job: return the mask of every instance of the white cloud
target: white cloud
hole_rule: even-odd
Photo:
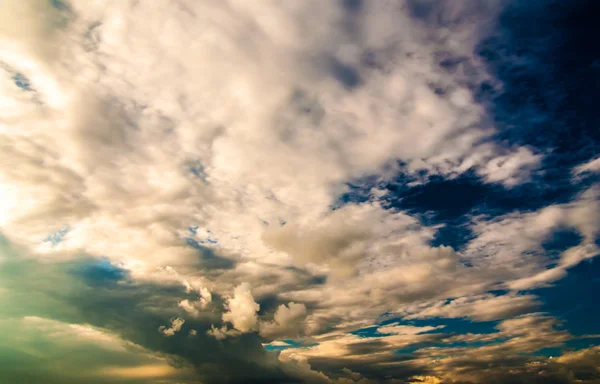
[[[257,313],[260,307],[254,300],[249,283],[243,283],[235,288],[233,297],[229,299],[226,304],[227,312],[223,313],[222,317],[223,321],[231,323],[235,329],[243,333],[254,331],[258,330],[258,320]]]
[[[175,334],[176,333],[180,331],[182,327],[185,322],[185,320],[180,318],[175,318],[171,321],[171,325],[170,327],[162,326],[159,327],[158,331],[168,337],[170,336],[174,336]]]
[[[573,169],[573,172],[577,175],[581,174],[585,172],[590,172],[595,173],[600,172],[600,157],[598,157],[578,166]]]
[[[540,165],[541,155],[532,153],[528,148],[520,147],[514,152],[506,155],[498,156],[488,161],[486,165],[479,172],[484,175],[488,182],[501,182],[507,186],[510,187],[526,180],[531,170]]]
[[[471,129],[484,112],[470,97],[466,88],[438,70],[433,52],[440,47],[428,43],[431,34],[393,3],[365,7],[361,39],[355,40],[338,27],[345,16],[338,4],[283,5],[277,2],[251,6],[238,2],[211,4],[185,1],[175,7],[164,1],[130,7],[119,1],[100,2],[73,1],[62,26],[38,18],[58,11],[39,12],[13,2],[28,23],[9,23],[4,26],[20,58],[9,65],[27,74],[45,102],[44,108],[21,103],[7,129],[10,146],[20,151],[5,151],[1,161],[16,172],[5,172],[3,204],[7,213],[1,228],[12,240],[35,246],[59,223],[74,228],[54,252],[84,251],[120,260],[145,272],[161,265],[188,266],[194,262],[194,251],[183,245],[179,233],[192,223],[212,229],[220,250],[251,258],[275,258],[262,241],[263,222],[276,223],[282,218],[299,227],[316,224],[328,210],[339,184],[352,177],[381,170],[383,166],[398,159],[410,162],[422,159],[436,167],[463,161],[490,130]],[[332,73],[331,56],[356,69],[361,85],[348,93]],[[70,36],[50,55],[35,55],[53,34]],[[366,51],[376,52],[384,71],[361,67],[360,59]],[[441,98],[430,89],[431,82],[444,83],[453,97]],[[470,36],[462,36],[451,48],[469,53]],[[487,145],[484,152],[507,157],[499,148]],[[192,164],[202,165],[202,178],[189,171]],[[503,173],[494,180],[511,180],[513,167]],[[60,106],[47,104],[59,95],[65,100]],[[25,61],[35,63],[35,71],[22,68]],[[415,51],[414,60],[406,60],[407,52]],[[51,92],[46,90],[46,82],[56,84]],[[487,161],[472,165],[485,169]]]
[[[418,319],[435,317],[448,318],[469,318],[480,321],[488,321],[508,318],[530,312],[536,309],[540,304],[535,295],[513,295],[509,294],[500,296],[495,296],[491,294],[457,298],[448,302],[444,301],[437,302],[431,305],[419,305],[413,308],[408,307],[404,309],[406,312],[405,319]]]
[[[203,287],[196,289],[191,287],[188,282],[188,292],[195,291],[201,296],[198,300],[193,300],[185,299],[179,302],[178,306],[194,316],[198,316],[202,310],[205,310],[208,305],[212,302],[212,296],[210,292],[207,288]]]
[[[286,342],[280,340],[276,340],[269,343],[263,345],[267,345],[279,347],[283,347],[290,346],[290,344]]]
[[[425,326],[421,327],[405,325],[399,325],[399,323],[393,323],[377,328],[377,333],[387,334],[410,335],[415,335],[435,330],[444,328],[446,326]]]
[[[0,17],[0,198],[0,231],[10,241],[51,262],[84,254],[102,255],[131,272],[131,278],[157,284],[180,284],[199,298],[172,301],[193,317],[215,310],[225,324],[206,331],[217,339],[257,331],[269,337],[306,334],[313,338],[367,326],[384,312],[494,320],[532,309],[536,299],[530,295],[493,296],[482,293],[501,284],[513,289],[526,289],[556,280],[577,262],[593,256],[600,214],[593,188],[571,204],[555,205],[533,213],[514,213],[492,220],[475,218],[474,238],[460,254],[448,247],[430,247],[435,231],[406,212],[388,209],[373,201],[332,209],[347,181],[370,174],[385,174],[400,160],[411,173],[426,169],[450,178],[472,169],[487,181],[511,187],[527,179],[542,157],[527,147],[504,148],[487,140],[496,132],[460,74],[439,70],[439,52],[468,58],[475,72],[479,64],[472,54],[480,30],[497,10],[492,1],[484,7],[441,6],[449,26],[438,30],[412,17],[402,2],[372,1],[352,20],[337,2],[226,1],[206,2],[189,0],[144,2],[72,0],[68,12],[44,2],[6,1]],[[584,243],[564,252],[555,268],[539,251],[542,239],[560,225],[574,226],[584,236]],[[431,337],[396,325],[390,344],[405,345],[408,339]],[[317,349],[350,354],[346,344],[365,342],[345,335]],[[257,300],[272,297],[278,306],[272,320],[259,319]],[[28,77],[36,97],[14,85],[14,72]],[[66,226],[70,229],[56,246],[43,245],[44,238]],[[184,320],[178,317],[158,331],[169,337],[181,330]],[[597,160],[576,168],[575,173],[597,170]],[[223,314],[216,302],[230,294]],[[192,235],[190,227],[202,228]]]
[[[238,336],[242,333],[239,331],[234,329],[230,329],[225,325],[224,325],[220,327],[216,327],[213,325],[211,325],[211,329],[207,330],[207,334],[213,337],[218,340],[223,340],[228,337],[233,337]]]
[[[489,221],[485,217],[477,218],[473,229],[477,237],[469,243],[464,254],[478,268],[485,269],[485,274],[494,275],[499,280],[505,280],[510,289],[528,289],[558,280],[566,274],[566,269],[598,254],[598,247],[595,243],[596,234],[600,231],[600,206],[597,187],[593,187],[581,193],[573,202],[552,205],[531,213],[511,213]],[[582,243],[562,252],[558,264],[543,251],[542,242],[554,232],[565,228],[574,229],[583,236]],[[506,268],[510,264],[512,268]]]

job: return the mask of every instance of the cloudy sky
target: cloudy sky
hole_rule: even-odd
[[[0,0],[0,382],[15,384],[123,383],[128,384],[327,383],[335,384],[600,383],[600,258],[600,79],[600,3],[588,0]]]

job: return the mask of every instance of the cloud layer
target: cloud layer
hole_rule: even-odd
[[[515,80],[498,63],[526,70],[548,52],[509,52],[505,40],[535,33],[510,24],[512,16],[539,11],[518,1],[266,1],[41,1],[4,0],[0,6],[0,252],[2,326],[0,356],[15,356],[16,365],[0,363],[0,379],[22,384],[48,377],[48,382],[207,383],[476,383],[595,382],[600,381],[597,336],[564,325],[569,313],[550,313],[545,292],[600,254],[600,212],[597,141],[566,150],[551,131],[535,134],[535,123],[548,117],[528,103],[519,122],[505,117]],[[547,20],[582,12],[580,4],[554,14],[555,2],[548,1]],[[53,351],[64,354],[66,360],[51,365]],[[527,101],[538,96],[533,85]]]

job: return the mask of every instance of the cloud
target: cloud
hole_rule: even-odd
[[[405,309],[407,314],[403,317],[407,319],[419,319],[435,317],[448,318],[471,318],[478,321],[488,321],[508,318],[531,312],[540,306],[536,296],[532,295],[509,295],[496,296],[489,294],[458,298],[448,301],[441,301],[428,306],[423,306],[412,309]]]
[[[595,173],[600,172],[600,158],[596,158],[589,161],[574,168],[573,171],[574,174],[579,175],[586,172]]]
[[[218,340],[222,340],[230,336],[234,337],[239,335],[242,334],[238,331],[234,329],[230,329],[225,325],[219,328],[218,328],[213,325],[211,325],[211,329],[207,330],[207,335],[211,336]]]
[[[597,197],[597,188],[593,186],[578,195],[574,201],[564,204],[554,204],[534,212],[524,213],[511,213],[491,220],[481,217],[472,228],[477,236],[466,246],[465,255],[476,265],[484,266],[489,274],[494,272],[507,281],[506,285],[511,289],[523,290],[541,286],[559,279],[565,275],[568,268],[576,265],[583,260],[591,258],[599,254],[595,240],[600,227],[600,208]],[[581,243],[562,251],[558,261],[543,250],[543,244],[548,235],[563,228],[574,228],[582,235]],[[505,269],[507,264],[516,265],[514,270]]]
[[[393,323],[377,328],[377,333],[386,334],[410,335],[414,335],[423,333],[428,332],[439,329],[444,328],[444,326],[430,326],[420,327],[404,325],[399,325],[399,323]]]
[[[257,312],[260,308],[260,305],[255,302],[248,283],[243,283],[235,288],[233,297],[228,300],[226,305],[227,311],[223,313],[222,317],[223,321],[231,323],[235,329],[243,333],[250,332],[258,330],[258,321]]]
[[[199,315],[201,310],[204,310],[212,301],[212,296],[210,292],[206,287],[202,287],[197,290],[190,287],[192,286],[188,286],[187,290],[188,292],[193,291],[197,292],[200,296],[199,300],[193,301],[186,299],[180,301],[178,305],[187,312],[195,316]]]
[[[142,383],[152,379],[162,379],[169,383],[194,378],[194,371],[186,367],[176,368],[169,364],[167,356],[156,353],[141,346],[121,338],[110,331],[84,324],[72,324],[35,316],[27,316],[22,318],[8,319],[4,318],[0,320],[3,327],[10,327],[13,332],[0,332],[2,343],[1,354],[8,356],[1,370],[2,377],[14,379],[16,383],[31,381],[54,383],[75,383],[79,382],[100,383],[110,380],[128,380],[133,383]],[[31,369],[33,363],[36,368]]]
[[[158,331],[166,336],[174,336],[175,334],[176,333],[180,331],[182,327],[185,322],[186,321],[180,318],[176,318],[171,321],[171,325],[170,327],[162,326],[159,327]]]
[[[471,234],[462,247],[434,246],[439,228],[427,219],[431,212],[418,212],[393,202],[411,197],[401,192],[407,178],[420,183],[474,176],[483,183],[511,192],[547,176],[548,152],[516,140],[503,140],[506,132],[480,98],[485,87],[502,89],[479,53],[481,39],[497,26],[507,2],[393,1],[298,2],[194,1],[6,1],[0,14],[0,210],[2,297],[7,317],[46,316],[74,326],[90,327],[170,358],[169,362],[141,359],[134,364],[101,366],[98,372],[128,380],[176,376],[174,366],[192,366],[199,381],[210,383],[261,382],[368,382],[470,380],[496,374],[513,363],[526,370],[531,361],[518,354],[535,352],[534,335],[554,346],[569,338],[534,315],[541,332],[518,333],[511,326],[531,326],[520,316],[539,309],[541,300],[528,291],[558,281],[575,265],[598,254],[599,213],[598,190],[588,179],[579,195],[536,209],[461,217]],[[497,333],[511,339],[492,346],[447,347],[438,372],[434,346],[452,337],[441,324],[378,326],[378,338],[363,338],[349,332],[378,323],[387,316],[405,316],[404,320],[456,318],[503,322]],[[375,184],[360,202],[341,199],[353,181],[369,176],[401,186],[385,195]],[[544,249],[544,240],[565,226],[581,234],[581,243],[551,254]],[[261,343],[290,337],[299,344],[280,353],[264,350]],[[583,161],[572,172],[577,175],[596,171],[597,159]],[[185,323],[191,337],[179,337]],[[416,349],[408,359],[401,350]]]
[[[260,322],[260,334],[265,337],[272,338],[287,336],[288,337],[294,337],[303,333],[305,325],[306,309],[306,305],[297,303],[291,302],[287,306],[283,304],[278,307],[274,315],[273,322]]]

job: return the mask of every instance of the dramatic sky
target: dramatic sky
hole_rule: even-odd
[[[0,384],[223,384],[232,383],[415,384],[600,383],[600,81],[600,2],[588,0],[0,0]]]

